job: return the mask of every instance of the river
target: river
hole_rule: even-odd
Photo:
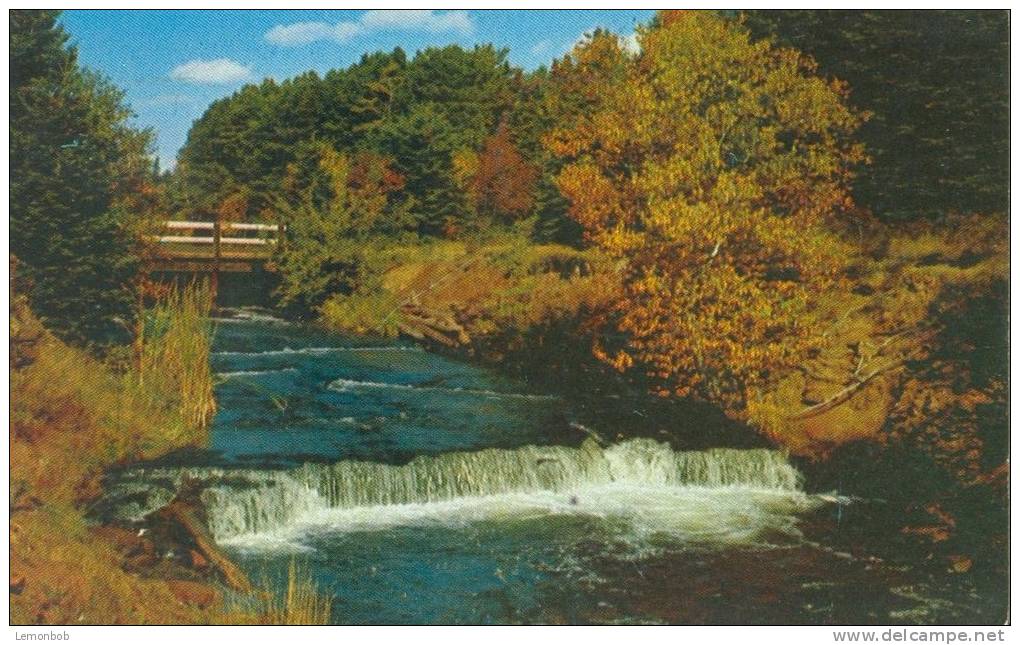
[[[780,452],[762,448],[679,449],[650,437],[604,441],[615,429],[599,426],[588,396],[583,415],[569,393],[540,391],[491,370],[436,355],[411,344],[339,337],[250,309],[228,312],[217,320],[212,364],[217,376],[218,411],[207,448],[121,471],[109,486],[111,499],[121,499],[121,517],[140,517],[172,496],[184,480],[198,480],[213,536],[254,579],[282,585],[292,561],[311,574],[322,591],[334,596],[333,619],[343,624],[642,623],[759,623],[802,624],[977,622],[993,619],[995,607],[973,589],[873,554],[859,544],[853,526],[868,515],[869,501],[841,497],[837,491],[809,491],[796,467]],[[606,420],[618,401],[605,400]]]

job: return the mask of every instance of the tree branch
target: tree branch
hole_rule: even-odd
[[[819,415],[837,406],[850,399],[854,394],[875,377],[882,373],[904,365],[905,360],[897,360],[882,367],[874,369],[825,401],[804,409],[786,418],[793,420],[799,420]]]

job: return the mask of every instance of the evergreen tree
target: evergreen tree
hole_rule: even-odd
[[[386,120],[379,128],[370,147],[394,161],[394,168],[405,180],[405,189],[413,201],[410,207],[415,216],[417,232],[426,235],[448,235],[460,229],[464,224],[467,196],[456,183],[453,162],[454,152],[466,146],[463,134],[432,104],[424,104],[415,107],[409,114]]]
[[[132,130],[125,124],[130,113],[123,103],[123,94],[104,79],[78,66],[76,50],[67,45],[68,36],[58,24],[58,11],[14,10],[10,11],[10,251],[20,261],[19,273],[28,282],[31,305],[50,329],[75,342],[103,345],[125,340],[129,334],[133,300],[129,286],[137,270],[128,228],[127,197],[150,177],[149,133]]]
[[[497,50],[491,45],[477,46],[470,51],[454,45],[441,48],[429,48],[420,52],[408,66],[405,79],[396,98],[402,111],[407,114],[420,105],[428,104],[459,130],[466,145],[476,150],[480,148],[485,138],[494,133],[501,120],[514,104],[520,83],[520,72],[511,67],[506,60],[508,51],[504,49]]]
[[[873,163],[861,169],[854,191],[858,201],[885,219],[900,219],[936,216],[946,212],[1005,211],[1008,207],[1009,167],[1009,19],[1007,11],[925,10],[866,11],[852,10],[758,10],[745,12],[746,24],[758,37],[773,37],[815,58],[822,73],[850,83],[852,104],[873,114],[859,132]]]

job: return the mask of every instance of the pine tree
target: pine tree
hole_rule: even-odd
[[[815,57],[822,74],[846,81],[851,87],[850,102],[872,115],[859,132],[873,163],[860,169],[855,188],[856,200],[887,220],[938,216],[946,212],[1005,211],[1008,207],[1009,169],[1009,17],[1007,11],[925,10],[870,11],[828,10],[757,10],[744,12],[746,24],[757,37],[771,37]]]
[[[58,24],[58,11],[10,11],[10,148],[11,170],[10,207],[10,251],[20,261],[19,274],[27,280],[32,306],[47,326],[65,338],[81,343],[103,345],[123,341],[128,337],[133,301],[129,286],[137,271],[126,211],[126,191],[137,189],[149,175],[151,161],[147,156],[149,133],[132,130],[125,123],[131,112],[122,103],[123,94],[104,79],[78,66],[76,50],[67,45],[68,36]]]

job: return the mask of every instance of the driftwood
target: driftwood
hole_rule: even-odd
[[[428,340],[450,347],[457,347],[470,344],[470,338],[465,329],[449,314],[444,314],[429,310],[414,302],[405,302],[399,307],[404,319],[398,324],[398,329],[401,333],[421,341]]]
[[[197,550],[205,559],[209,563],[222,574],[224,580],[231,588],[246,593],[252,591],[252,586],[248,578],[241,569],[228,558],[218,547],[193,506],[187,502],[176,499],[158,512],[160,518],[171,522],[181,529],[194,544]]]
[[[610,442],[597,432],[579,423],[574,422],[570,422],[569,427],[584,433],[596,441],[600,446],[605,447],[610,445]]]
[[[402,323],[397,327],[400,331],[418,340],[429,340],[450,347],[458,347],[458,341],[429,326],[416,321],[413,323]]]
[[[824,401],[786,417],[791,420],[799,420],[812,417],[826,412],[850,399],[858,391],[878,375],[903,366],[907,361],[916,356],[926,337],[924,332],[935,331],[932,325],[919,325],[912,328],[902,329],[890,335],[872,349],[869,353],[865,353],[863,341],[855,344],[853,348],[857,356],[857,361],[851,376],[851,384]],[[897,359],[863,374],[862,372],[866,365],[884,355],[886,351],[895,341],[910,338],[909,334],[917,334],[913,339],[915,346],[904,353]],[[806,369],[801,369],[805,375],[815,377]]]
[[[878,375],[893,369],[903,366],[904,361],[900,360],[870,371],[845,388],[826,400],[817,404],[804,409],[787,418],[794,420],[799,420],[812,417],[826,412],[847,401],[860,389]]]

